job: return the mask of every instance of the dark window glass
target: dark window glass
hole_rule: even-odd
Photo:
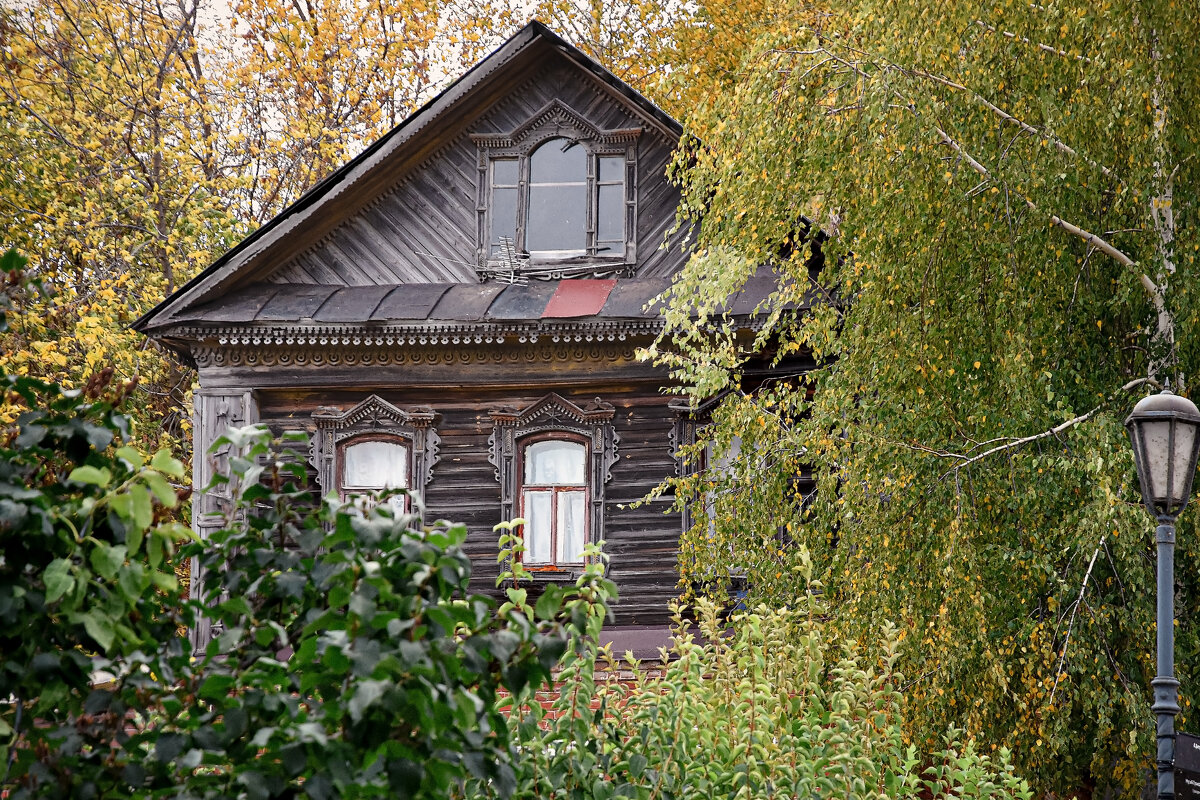
[[[600,185],[598,189],[597,217],[598,221],[597,238],[599,243],[619,243],[624,241],[624,234],[625,202],[623,185]]]
[[[490,242],[492,255],[500,252],[502,239],[507,237],[512,245],[516,247],[516,215],[518,199],[518,188],[494,188],[492,197]]]
[[[526,236],[526,249],[532,253],[547,251],[583,251],[586,247],[586,185],[577,186],[530,186]]]
[[[600,160],[599,180],[603,183],[623,183],[625,172],[625,156],[601,156]]]
[[[505,159],[493,161],[493,186],[516,186],[518,182],[518,161],[515,159]]]
[[[572,250],[584,251],[587,246],[587,154],[584,147],[565,139],[552,139],[540,146],[530,157],[530,174],[525,245],[528,252]]]
[[[586,181],[587,173],[587,154],[584,147],[567,139],[557,138],[545,142],[534,151],[530,159],[530,183],[581,183]]]

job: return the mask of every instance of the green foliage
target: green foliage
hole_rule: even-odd
[[[32,563],[47,563],[42,591],[5,591],[31,601],[5,608],[16,632],[38,646],[11,642],[3,686],[14,697],[1,716],[12,762],[4,782],[16,798],[141,796],[285,798],[443,797],[470,775],[506,797],[515,785],[513,749],[496,694],[538,690],[590,614],[575,610],[580,594],[601,603],[603,580],[594,572],[533,610],[469,595],[470,561],[463,551],[466,528],[445,523],[423,526],[415,515],[394,518],[384,504],[365,517],[331,500],[319,510],[302,486],[305,473],[297,453],[277,448],[268,431],[255,427],[231,431],[215,445],[230,447],[229,474],[216,482],[229,490],[234,525],[183,549],[214,576],[205,597],[190,604],[191,618],[147,605],[162,599],[181,604],[169,571],[158,578],[171,593],[160,597],[142,587],[135,607],[120,615],[106,598],[156,559],[151,546],[115,550],[66,541],[67,574],[31,541]],[[139,489],[157,498],[157,468],[178,468],[162,456],[117,487],[111,466],[83,465],[65,483],[110,493],[93,505],[119,509],[109,516],[124,523],[127,543],[141,521]],[[217,634],[201,658],[194,658],[177,625],[187,620],[208,620]],[[28,492],[68,529],[90,517],[42,492]],[[63,613],[75,638],[54,632],[44,596],[85,611]],[[146,543],[176,530],[161,524],[141,537]],[[92,580],[82,580],[83,563],[91,564]]]
[[[521,755],[514,798],[590,798],[836,797],[858,798],[964,797],[1029,798],[1033,794],[1014,773],[1007,750],[984,754],[957,729],[948,730],[936,752],[923,759],[915,746],[905,744],[900,726],[902,699],[894,666],[898,656],[895,628],[885,627],[876,657],[850,642],[836,643],[823,620],[825,612],[818,593],[804,593],[795,609],[770,611],[762,608],[729,621],[720,620],[711,601],[698,605],[699,629],[677,612],[674,644],[662,663],[619,664],[611,654],[583,644],[565,660],[555,697],[548,711],[533,692],[515,696],[510,724]],[[471,783],[465,796],[494,796],[485,784]],[[607,660],[612,669],[597,672],[598,658]],[[593,619],[602,619],[602,607],[597,605]]]
[[[107,385],[112,372],[98,374],[83,391],[69,391],[31,378],[0,373],[0,385],[10,401],[26,409],[0,435],[0,692],[0,786],[15,787],[10,797],[94,797],[117,791],[124,781],[113,760],[130,739],[126,728],[144,718],[146,694],[158,684],[153,672],[162,656],[186,652],[179,630],[181,597],[169,556],[189,532],[178,525],[155,522],[179,502],[172,481],[182,478],[183,466],[163,450],[148,462],[127,444],[130,420],[118,411],[130,388]],[[24,260],[10,250],[0,262],[6,286],[17,286]],[[5,291],[0,312],[11,302]],[[0,333],[6,321],[0,313]]]
[[[569,641],[581,634],[571,607],[576,593],[590,592],[592,577],[536,610],[504,606],[468,593],[470,562],[463,550],[466,528],[442,522],[426,526],[414,515],[393,516],[385,503],[364,518],[330,498],[319,514],[306,513],[315,499],[302,488],[305,470],[297,452],[275,452],[267,430],[255,427],[232,431],[215,446],[231,446],[229,486],[254,513],[192,549],[209,574],[220,574],[203,601],[219,630],[192,682],[178,691],[179,708],[188,710],[165,751],[161,735],[156,746],[161,758],[195,770],[187,784],[197,796],[226,797],[242,792],[249,798],[288,797],[301,786],[308,797],[442,797],[467,775],[492,784],[502,797],[512,790],[514,754],[496,701],[497,691],[516,693],[543,686]]]
[[[715,417],[720,440],[742,437],[741,455],[729,469],[692,477],[679,486],[680,501],[715,505],[712,532],[706,517],[685,538],[685,567],[704,580],[745,568],[754,599],[778,606],[794,598],[796,556],[770,542],[806,544],[827,586],[837,630],[862,640],[886,618],[900,626],[902,670],[913,676],[906,731],[927,747],[954,721],[981,738],[1002,740],[1039,791],[1137,790],[1152,762],[1153,553],[1121,422],[1140,392],[1196,373],[1197,196],[1200,138],[1196,18],[1180,4],[944,4],[932,15],[925,3],[861,1],[827,12],[789,16],[743,55],[729,90],[687,122],[704,140],[679,156],[687,216],[699,222],[702,250],[678,281],[671,331],[654,352],[702,397],[732,390]],[[1196,696],[1188,677],[1200,671],[1200,633],[1188,623],[1200,599],[1195,514],[1190,508],[1181,521],[1177,566],[1178,656],[1187,728]],[[719,314],[690,314],[721,302],[758,264],[770,261],[780,274],[780,293],[767,304],[766,327],[754,344],[736,339]],[[812,376],[756,387],[743,381],[744,360],[755,350],[770,358],[812,357]],[[796,497],[788,478],[812,464],[820,489],[811,504]],[[824,271],[812,282],[806,261],[815,233],[826,234]],[[796,319],[781,309],[807,291],[819,303]]]
[[[98,378],[80,392],[0,372],[10,404],[26,409],[0,435],[0,793],[7,798],[224,797],[443,797],[470,775],[506,797],[515,784],[513,750],[496,695],[542,688],[567,645],[579,636],[607,585],[595,570],[529,609],[469,595],[470,562],[463,550],[466,528],[441,522],[425,526],[416,515],[394,518],[384,504],[365,516],[330,499],[322,506],[303,487],[303,460],[259,427],[231,431],[214,446],[229,449],[228,470],[208,488],[227,498],[228,525],[205,542],[165,517],[176,504],[184,466],[164,451],[147,460],[125,444],[130,423],[117,411],[129,390],[111,390]],[[175,546],[186,539],[182,554],[196,559],[210,577],[204,599],[185,601],[171,567]],[[200,658],[193,656],[185,626],[206,623],[219,633]],[[1,262],[9,288],[23,260],[10,252]],[[0,291],[0,330],[11,300]]]

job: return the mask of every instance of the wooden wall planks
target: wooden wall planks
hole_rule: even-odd
[[[602,129],[639,126],[639,119],[591,76],[557,58],[537,72],[516,91],[499,98],[483,114],[450,134],[445,145],[431,158],[399,179],[399,184],[312,247],[270,274],[270,282],[339,285],[457,282],[476,282],[474,267],[476,256],[477,149],[468,134],[509,132],[554,99],[559,99]],[[678,269],[686,258],[681,232],[668,237],[679,198],[678,190],[666,180],[665,173],[675,144],[653,129],[647,129],[637,145],[637,227],[638,274],[647,277],[668,276]]]
[[[655,384],[612,384],[586,387],[550,386],[522,390],[407,387],[375,390],[299,389],[257,392],[260,419],[276,431],[311,426],[311,413],[319,406],[351,407],[372,391],[401,408],[427,404],[441,415],[434,426],[440,439],[439,456],[424,496],[429,519],[446,518],[469,526],[467,551],[473,562],[475,589],[492,593],[498,571],[496,537],[491,528],[500,520],[500,489],[488,458],[492,421],[487,410],[500,405],[526,406],[553,390],[580,405],[598,396],[617,407],[613,424],[620,439],[618,460],[607,488],[605,545],[612,558],[609,575],[617,584],[622,597],[614,607],[617,625],[659,625],[667,623],[669,601],[676,596],[676,552],[682,519],[675,513],[665,513],[670,503],[659,501],[636,508],[628,507],[674,470],[670,438],[676,416]]]

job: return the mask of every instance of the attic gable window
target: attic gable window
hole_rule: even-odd
[[[505,134],[477,134],[472,137],[479,149],[478,240],[478,271],[481,278],[524,282],[530,279],[593,277],[626,272],[636,261],[635,225],[636,221],[636,141],[642,129],[599,130],[559,101],[554,101],[512,132]]]

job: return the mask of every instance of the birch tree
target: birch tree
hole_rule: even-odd
[[[680,483],[679,501],[708,505],[685,541],[680,567],[685,587],[722,587],[731,573],[745,572],[754,597],[784,604],[811,588],[798,578],[798,544],[814,555],[842,631],[861,639],[888,619],[903,629],[909,736],[925,745],[952,721],[1009,747],[1042,792],[1134,792],[1152,768],[1153,585],[1152,524],[1142,509],[1122,420],[1139,396],[1165,386],[1186,394],[1197,364],[1196,229],[1200,30],[1191,9],[1176,3],[879,3],[864,0],[829,9],[795,3],[742,54],[730,90],[687,120],[701,141],[678,157],[686,183],[685,216],[698,221],[701,250],[675,289],[670,334],[651,350],[703,397],[723,396],[711,433],[716,453],[741,446],[727,468],[694,475]],[[1188,676],[1200,672],[1200,633],[1189,621],[1200,601],[1195,508],[1181,518],[1177,605],[1185,731],[1197,694]],[[762,311],[767,327],[752,344],[738,339],[721,317],[720,304],[763,262],[775,264],[780,289]],[[797,365],[796,376],[757,387],[746,378],[752,357]],[[795,475],[811,466],[819,486],[815,497],[798,496]],[[824,261],[819,274],[809,272],[812,244],[819,235]],[[799,375],[810,356],[817,369]]]

